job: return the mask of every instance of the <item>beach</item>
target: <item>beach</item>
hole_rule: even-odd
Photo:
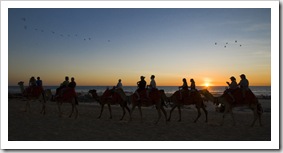
[[[95,101],[86,103],[81,103],[77,106],[79,111],[78,119],[74,117],[68,118],[71,111],[71,104],[67,103],[62,104],[63,117],[59,117],[57,103],[49,101],[46,104],[46,115],[40,114],[41,107],[41,103],[37,101],[31,103],[31,108],[29,112],[24,112],[25,102],[22,98],[9,97],[8,102],[8,140],[11,141],[271,141],[271,101],[264,99],[259,100],[263,107],[264,112],[262,116],[263,127],[259,126],[259,121],[255,123],[254,127],[249,127],[253,119],[253,115],[252,111],[246,108],[234,108],[234,114],[236,125],[233,127],[231,114],[226,115],[224,124],[220,125],[223,114],[215,111],[215,106],[210,102],[204,102],[208,111],[208,122],[205,124],[205,116],[203,111],[201,111],[202,115],[196,123],[193,122],[197,115],[197,111],[194,105],[184,106],[182,110],[182,121],[178,123],[178,111],[176,108],[172,114],[171,121],[166,123],[163,113],[159,122],[155,124],[158,115],[155,107],[142,107],[143,119],[141,123],[139,111],[136,107],[132,115],[132,121],[129,122],[129,115],[127,111],[124,120],[120,121],[122,114],[122,108],[118,105],[111,105],[113,118],[109,120],[109,112],[107,106],[104,106],[104,111],[100,119],[97,118],[100,112],[100,106]],[[165,108],[168,117],[171,108]]]

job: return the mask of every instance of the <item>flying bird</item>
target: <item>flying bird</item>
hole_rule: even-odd
[[[26,19],[24,16],[22,19],[25,23]]]
[[[217,45],[217,42],[215,42],[215,45]]]
[[[237,43],[237,40],[235,40],[235,43]]]

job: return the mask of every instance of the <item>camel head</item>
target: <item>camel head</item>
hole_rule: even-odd
[[[20,86],[23,86],[25,84],[23,83],[25,82],[22,81],[18,82],[19,87]]]
[[[20,87],[22,94],[24,91],[24,83],[25,82],[22,81],[18,82],[18,84]]]
[[[213,95],[206,89],[201,89],[203,90],[199,90],[199,93],[203,95],[204,97],[210,101],[214,102],[215,104],[215,99]]]
[[[97,91],[94,89],[91,90],[90,89],[88,93],[92,95],[92,96],[95,100],[100,101],[100,99],[98,95],[97,96]]]

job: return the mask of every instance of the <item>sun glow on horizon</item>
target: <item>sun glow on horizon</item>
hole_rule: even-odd
[[[205,83],[205,87],[209,87],[211,85],[209,83]]]

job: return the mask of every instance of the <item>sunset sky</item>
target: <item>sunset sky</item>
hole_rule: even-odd
[[[231,76],[236,76],[237,82],[241,81],[239,75],[245,73],[251,85],[271,85],[271,9],[267,8],[190,8],[75,8],[38,8],[9,8],[8,16],[8,85],[16,85],[20,81],[28,82],[31,76],[41,76],[44,85],[58,85],[63,81],[65,76],[75,77],[77,85],[115,85],[118,79],[122,79],[123,85],[135,85],[141,75],[145,76],[148,84],[153,73],[156,77],[157,86],[178,86],[182,84],[182,78],[194,78],[197,86],[207,85],[225,85]]]

